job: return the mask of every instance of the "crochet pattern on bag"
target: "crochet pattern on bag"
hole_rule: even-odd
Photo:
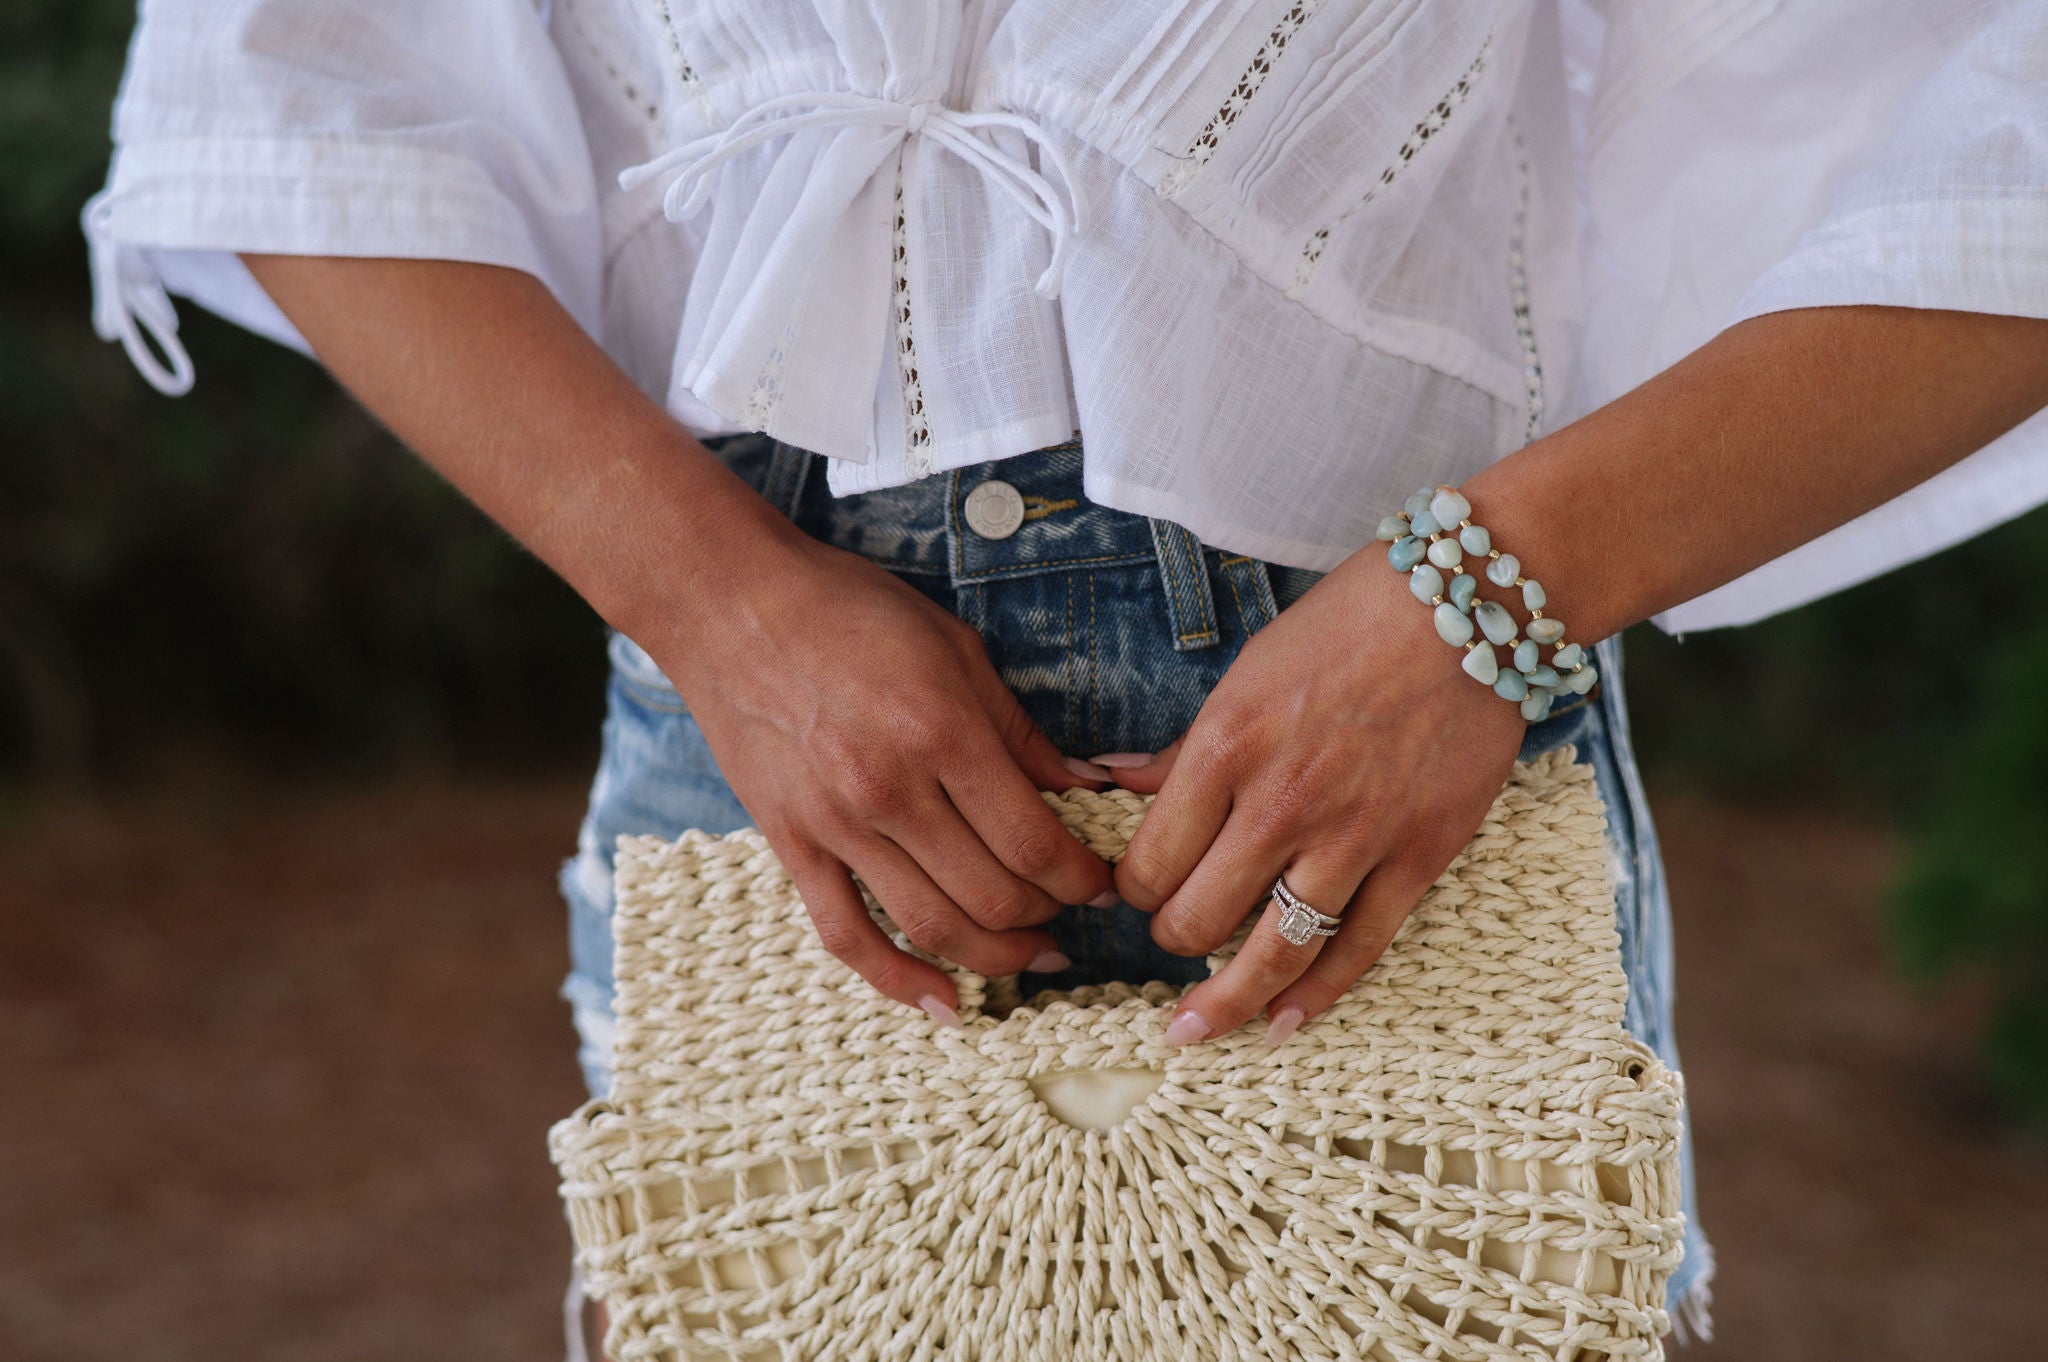
[[[1143,1359],[1552,1359],[1563,1362],[1662,1357],[1665,1284],[1680,1255],[1679,1078],[1623,1030],[1624,989],[1599,796],[1568,749],[1519,765],[1485,822],[1376,964],[1340,1001],[1269,1053],[1256,1025],[1182,1048],[1162,1041],[1176,986],[1115,984],[1017,999],[1014,980],[989,980],[941,963],[958,983],[966,1028],[957,1032],[882,997],[821,948],[783,869],[758,832],[621,839],[617,864],[615,1088],[550,1133],[587,1289],[610,1308],[607,1347],[615,1361],[953,1359],[959,1362],[1139,1362]],[[1107,860],[1120,855],[1149,800],[1077,789],[1047,800],[1074,834]]]

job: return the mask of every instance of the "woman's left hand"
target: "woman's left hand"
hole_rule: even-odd
[[[1269,1045],[1332,1003],[1380,956],[1407,915],[1473,834],[1504,785],[1526,726],[1516,707],[1461,671],[1461,652],[1437,637],[1431,617],[1377,543],[1351,556],[1249,641],[1182,737],[1145,765],[1119,767],[1119,784],[1158,796],[1116,870],[1116,888],[1127,902],[1154,915],[1153,939],[1175,954],[1204,955],[1225,943],[1249,912],[1263,912],[1244,946],[1226,968],[1191,989],[1179,1005],[1166,1037],[1180,1043],[1221,1035],[1267,1009]],[[1316,910],[1343,918],[1336,935],[1293,946],[1279,935],[1268,891],[1282,873],[1291,889]]]

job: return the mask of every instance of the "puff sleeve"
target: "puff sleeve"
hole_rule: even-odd
[[[1584,128],[1587,321],[1584,407],[1616,397],[1732,324],[1773,310],[1874,303],[2048,318],[2048,7],[2038,3],[1970,4],[1914,0],[1803,0],[1799,4],[1741,1],[1672,7],[1614,3]],[[1867,579],[1960,541],[2048,501],[2048,413],[2042,414],[1890,503],[1657,620],[1672,632],[1750,622]]]
[[[541,12],[516,0],[144,0],[112,120],[115,150],[107,184],[83,213],[93,272],[95,328],[104,339],[121,341],[148,381],[169,394],[183,393],[193,383],[170,295],[182,295],[260,333],[304,350],[305,344],[237,259],[238,252],[450,259],[506,266],[537,276],[587,329],[595,329],[600,309],[601,242],[594,177],[574,98]]]

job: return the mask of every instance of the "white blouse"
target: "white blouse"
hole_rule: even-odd
[[[834,492],[878,488],[1085,435],[1085,488],[1101,504],[1178,521],[1212,546],[1323,570],[1372,540],[1377,520],[1417,484],[1456,480],[1654,374],[1735,321],[1775,309],[1879,302],[2048,317],[2048,4],[1915,0],[1118,0],[144,0],[113,127],[118,148],[107,188],[87,206],[97,324],[167,393],[191,386],[169,295],[182,295],[281,341],[304,344],[234,256],[242,251],[464,259],[532,272],[644,387],[698,434],[753,428],[826,455]],[[2040,415],[1959,465],[1863,518],[1659,619],[1672,630],[1746,622],[1871,576],[2048,501],[2048,415]]]

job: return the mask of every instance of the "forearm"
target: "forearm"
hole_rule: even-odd
[[[1971,313],[1845,306],[1773,313],[1738,324],[1650,382],[1469,479],[1463,486],[1500,546],[1521,556],[1527,575],[1540,578],[1572,638],[1588,643],[1715,588],[1906,491],[1984,445],[2048,404],[2048,321]]]
[[[640,391],[534,278],[516,271],[461,262],[248,255],[249,268],[333,373],[362,403],[501,526],[564,577],[605,618],[630,635],[666,622],[678,598],[711,603],[725,598],[720,584],[789,532],[788,523]]]

